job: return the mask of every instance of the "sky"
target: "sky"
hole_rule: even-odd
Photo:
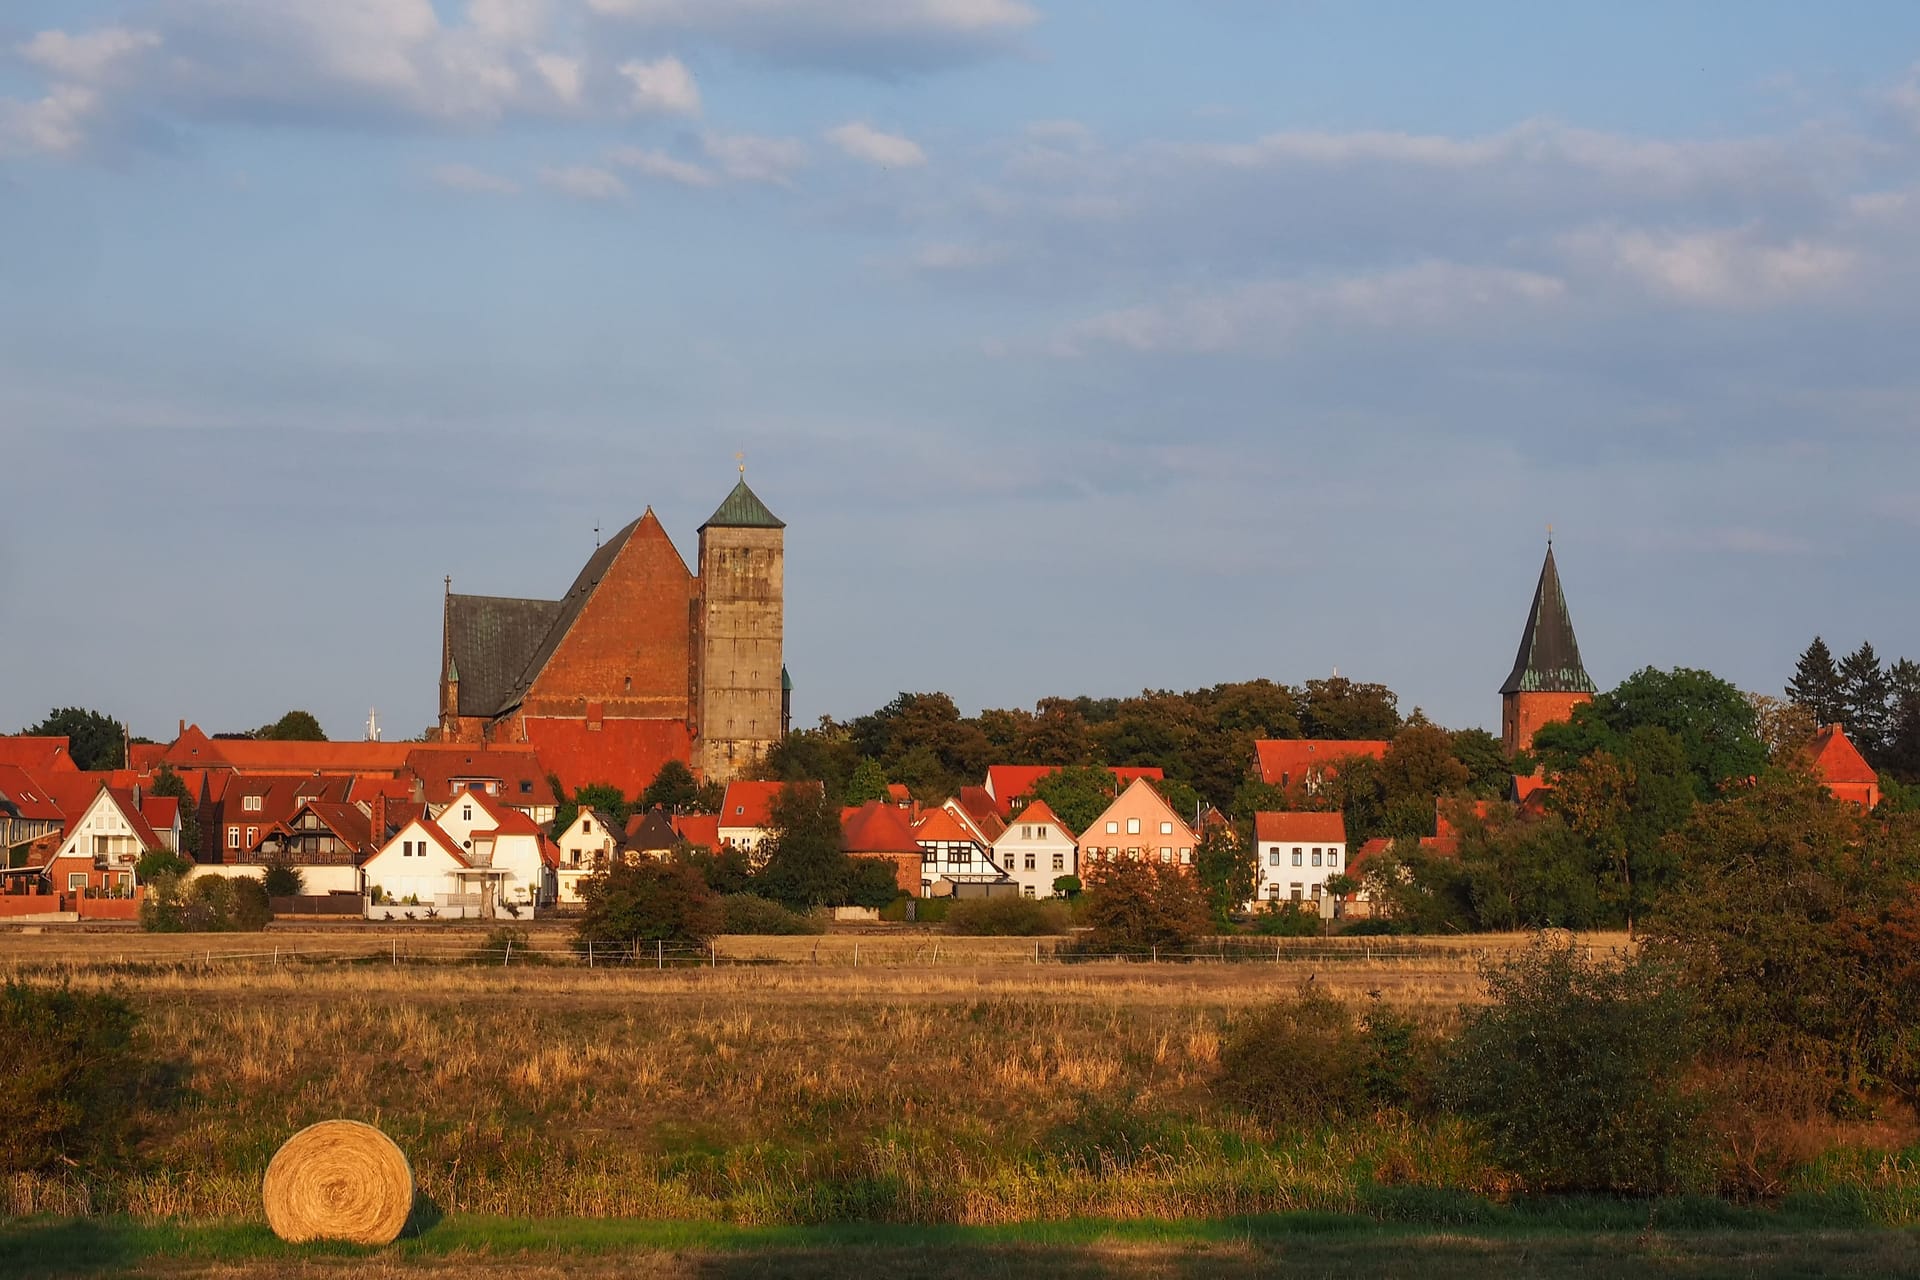
[[[443,577],[473,593],[557,597],[605,532],[654,507],[686,557],[744,453],[749,483],[787,523],[787,650],[798,724],[863,713],[903,690],[947,690],[965,710],[1264,677],[1377,679],[1444,724],[1494,726],[1549,527],[1586,665],[1603,688],[1645,665],[1706,667],[1748,688],[1777,693],[1810,637],[1920,656],[1912,562],[1920,524],[1920,6],[1904,3],[1347,3],[1277,0],[7,0],[0,21],[0,730],[26,726],[57,705],[98,707],[163,740],[181,719],[238,731],[308,707],[335,737],[358,737],[370,707],[393,737],[434,721]]]

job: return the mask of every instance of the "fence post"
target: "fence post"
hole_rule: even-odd
[[[1151,948],[1151,960],[1153,963],[1157,963],[1157,944],[1153,944]]]
[[[859,961],[859,944],[856,942],[854,946],[853,957],[853,967],[858,967]]]
[[[508,967],[510,961],[512,945],[512,940],[508,939],[506,943],[503,955],[503,967]]]
[[[594,944],[592,940],[589,940],[588,950],[589,966],[591,970],[594,966]]]
[[[709,945],[710,951],[710,969],[717,969],[717,944],[714,940],[710,939]]]

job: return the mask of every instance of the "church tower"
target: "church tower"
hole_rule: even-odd
[[[698,665],[696,675],[697,761],[706,779],[725,781],[742,775],[780,740],[783,726],[783,636],[784,522],[774,516],[746,484],[743,465],[739,482],[699,531]]]
[[[1502,740],[1509,755],[1528,749],[1540,726],[1569,719],[1575,706],[1591,700],[1597,689],[1582,664],[1549,540],[1548,548],[1514,666],[1502,689]]]

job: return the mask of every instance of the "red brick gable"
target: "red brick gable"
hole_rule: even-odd
[[[650,507],[597,581],[581,585],[589,593],[570,626],[530,682],[521,707],[522,715],[585,717],[588,700],[602,703],[604,717],[691,720],[695,579]]]

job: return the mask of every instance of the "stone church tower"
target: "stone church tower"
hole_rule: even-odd
[[[1500,690],[1502,697],[1502,742],[1509,756],[1528,748],[1541,725],[1568,720],[1576,706],[1591,700],[1597,689],[1583,667],[1549,540],[1547,552],[1513,670]]]
[[[786,717],[783,658],[784,522],[774,516],[746,484],[743,467],[741,480],[699,531],[698,578],[700,588],[695,732],[701,772],[709,779],[733,778],[764,757],[782,736]]]

